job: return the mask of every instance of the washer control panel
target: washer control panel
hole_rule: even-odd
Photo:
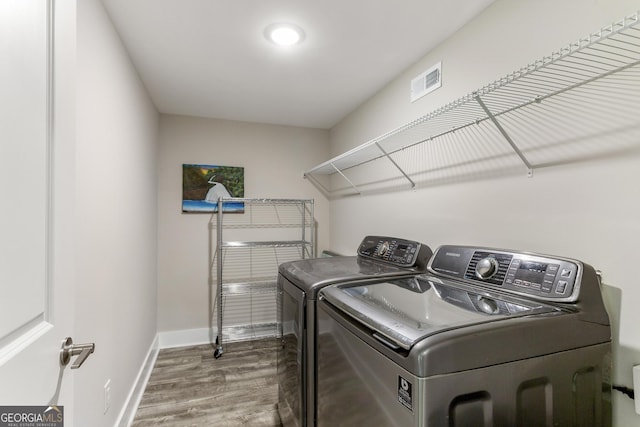
[[[572,260],[557,258],[541,255],[483,248],[462,247],[454,246],[441,246],[436,252],[429,265],[429,269],[433,272],[445,276],[499,288],[510,292],[532,296],[547,300],[564,301],[576,301],[579,293],[579,281],[581,277],[581,262]]]
[[[369,258],[403,267],[413,267],[419,260],[419,254],[424,253],[424,250],[421,251],[423,244],[416,242],[398,238],[378,236],[366,236],[358,248],[358,255],[364,257]],[[432,252],[429,250],[429,257]]]

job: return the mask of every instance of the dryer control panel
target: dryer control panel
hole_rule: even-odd
[[[375,236],[367,236],[363,240],[358,249],[358,255],[364,257],[407,268],[426,264],[431,256],[432,252],[427,246],[418,242],[393,237]]]
[[[535,254],[494,249],[457,246],[441,246],[436,252],[429,265],[429,269],[436,274],[490,286],[514,293],[535,297],[546,300],[572,302],[577,300],[582,270],[580,261]]]

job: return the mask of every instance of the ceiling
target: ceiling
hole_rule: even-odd
[[[329,129],[490,4],[494,0],[403,0],[399,2],[382,0],[102,0],[136,67],[156,107],[162,113]],[[275,22],[295,23],[304,29],[307,36],[301,45],[285,48],[272,45],[263,36],[264,27]]]

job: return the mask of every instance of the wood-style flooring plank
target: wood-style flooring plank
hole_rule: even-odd
[[[278,395],[276,372],[276,351],[279,340],[273,339],[260,340],[225,344],[223,354],[218,360],[213,357],[214,348],[210,345],[204,345],[165,349],[160,351],[131,427],[162,426],[180,427],[187,426],[203,426],[232,427],[237,426],[280,427],[281,423],[276,407]]]

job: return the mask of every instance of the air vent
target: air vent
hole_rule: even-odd
[[[411,102],[415,102],[415,101],[436,89],[441,87],[441,61],[415,78],[411,80]]]

